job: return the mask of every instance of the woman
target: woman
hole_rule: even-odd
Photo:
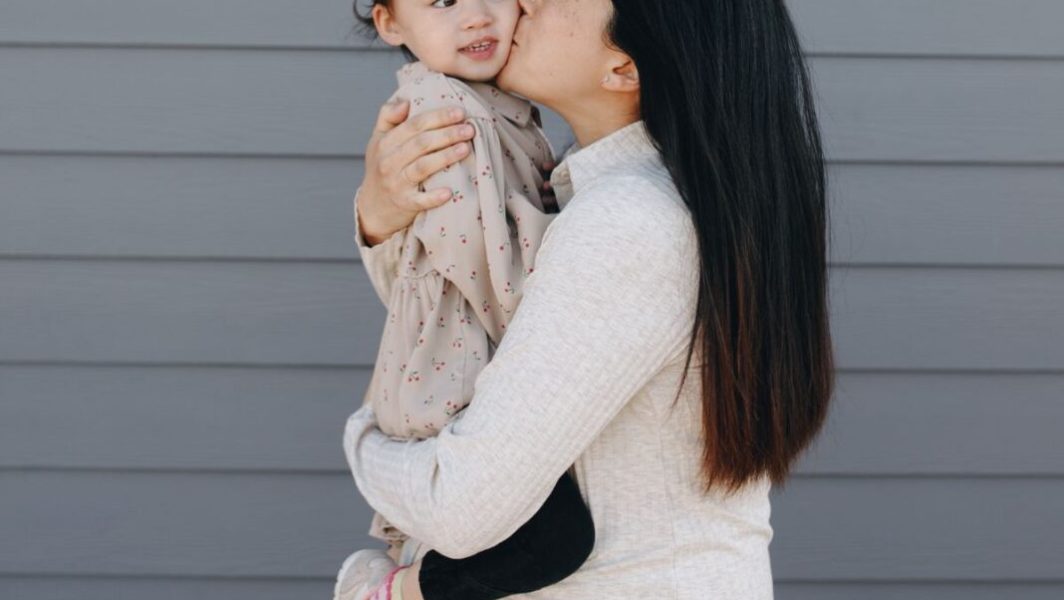
[[[525,296],[493,358],[477,378],[473,401],[436,437],[413,443],[390,439],[379,431],[367,406],[350,415],[343,445],[357,485],[371,506],[401,529],[451,558],[471,557],[506,539],[534,514],[571,463],[596,527],[595,548],[581,568],[563,581],[522,597],[567,600],[651,597],[772,599],[770,486],[781,485],[826,418],[834,377],[827,305],[826,214],[823,160],[807,71],[783,0],[520,0],[524,12],[498,86],[546,105],[570,123],[579,144],[550,175],[562,210],[546,233]],[[417,191],[417,182],[461,157],[458,119],[440,111],[391,127],[402,116],[386,106],[367,152],[367,175],[357,201],[361,248],[375,285],[387,285],[396,235],[421,210],[444,200],[439,190]],[[418,598],[422,574],[417,563],[403,582],[404,599]]]

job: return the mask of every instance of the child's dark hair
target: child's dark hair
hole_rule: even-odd
[[[354,16],[357,22],[354,28],[358,30],[362,34],[374,40],[379,37],[371,12],[364,14],[359,10],[359,4],[367,1],[365,0],[353,0],[353,10]],[[370,0],[368,3],[371,11],[374,5],[382,5],[390,9],[390,0]],[[401,45],[401,49],[404,55],[411,61],[416,61],[417,57],[412,53],[406,45]]]

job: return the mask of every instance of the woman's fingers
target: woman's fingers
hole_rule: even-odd
[[[403,169],[416,162],[435,153],[451,148],[457,151],[458,145],[469,140],[476,134],[472,125],[465,123],[423,132],[407,141],[403,146],[395,150],[388,158],[390,168]],[[420,182],[440,169],[464,157],[464,153],[451,155],[452,160],[446,161],[441,163],[435,160],[423,162],[420,168],[426,165],[435,165],[437,169],[427,172],[420,170],[416,171],[412,170],[407,172],[410,177],[411,181]],[[416,174],[419,178],[413,179]]]
[[[403,146],[412,138],[424,132],[438,129],[461,122],[465,117],[465,110],[458,106],[454,107],[434,109],[407,119],[385,135],[382,139],[382,148],[389,150]]]
[[[410,210],[427,210],[443,204],[450,200],[452,193],[450,189],[446,188],[439,188],[426,192],[419,192],[413,195],[410,199],[413,205]]]
[[[454,146],[447,146],[442,149],[419,157],[400,169],[399,175],[403,180],[413,184],[419,183],[427,179],[433,174],[447,166],[463,159],[470,151],[470,142],[462,142]]]

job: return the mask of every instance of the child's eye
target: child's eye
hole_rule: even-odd
[[[440,8],[452,6],[458,0],[435,0],[431,6]]]

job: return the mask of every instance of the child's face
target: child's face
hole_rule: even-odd
[[[394,46],[404,44],[429,68],[462,79],[473,81],[491,81],[507,61],[514,31],[520,12],[518,0],[392,0],[390,9],[380,4],[373,6],[373,15],[377,29],[382,39]]]

